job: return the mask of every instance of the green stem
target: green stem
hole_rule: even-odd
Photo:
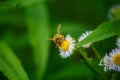
[[[91,45],[91,49],[92,48],[94,52],[96,57],[100,60],[101,58],[101,56],[94,46],[95,45]]]
[[[116,74],[114,72],[111,76],[111,80],[115,80]]]
[[[85,50],[81,47],[79,50],[84,59],[88,62],[89,62],[89,59],[87,54]]]
[[[103,73],[102,73],[96,68],[91,64],[88,64],[93,71],[100,75],[103,79],[104,80],[106,80],[106,78]]]
[[[81,48],[79,48],[79,50],[81,54],[85,60],[86,62],[88,67],[92,70],[98,74],[105,80],[106,80],[106,77],[97,69],[91,64],[89,59],[87,55],[87,51],[86,53],[85,49]]]

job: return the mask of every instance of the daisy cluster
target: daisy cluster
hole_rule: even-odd
[[[117,38],[116,44],[118,47],[112,50],[110,53],[105,55],[101,60],[99,64],[100,66],[104,66],[104,71],[107,72],[108,70],[112,70],[115,71],[120,72],[120,38]]]
[[[60,56],[63,58],[71,57],[70,56],[70,54],[71,56],[75,48],[76,42],[77,41],[73,39],[69,33],[68,35],[66,35],[65,39],[62,43],[61,46],[58,47],[60,52]],[[78,43],[79,42],[83,40],[93,32],[91,31],[87,31],[81,35],[78,39]],[[88,47],[92,44],[90,43],[84,45],[81,47],[86,48],[90,48]]]

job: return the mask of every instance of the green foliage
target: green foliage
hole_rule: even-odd
[[[120,0],[97,0],[99,1],[93,0],[52,0],[1,0],[0,3],[0,59],[0,71],[4,75],[0,74],[0,80],[4,80],[4,79],[3,75],[8,78],[10,80],[28,80],[28,76],[30,80],[102,80],[120,80],[119,71],[118,73],[111,71],[105,73],[102,67],[98,66],[100,61],[103,56],[100,54],[105,54],[106,52],[110,52],[110,50],[116,47],[116,36],[120,36],[120,21],[113,21],[109,20],[107,15],[110,9],[109,8],[115,4],[119,4]],[[65,59],[61,58],[59,54],[59,50],[56,46],[53,41],[47,41],[48,38],[52,38],[57,32],[57,25],[61,23],[61,34],[65,35],[69,34],[76,40],[77,46],[73,54],[69,57]],[[88,30],[93,30],[93,33],[86,38],[82,41],[78,43],[78,39],[81,34]],[[86,49],[82,48],[81,46],[89,42],[94,43],[90,48]],[[114,16],[119,16],[119,13],[115,11]],[[119,12],[119,7],[118,10]]]
[[[43,4],[40,4],[36,5],[26,8],[26,18],[27,26],[29,31],[30,41],[31,39],[31,44],[34,50],[34,54],[33,52],[35,65],[36,73],[36,80],[41,80],[43,75],[44,75],[45,70],[47,63],[48,58],[49,48],[48,44],[47,39],[49,36],[48,22],[47,19],[48,14],[47,13],[47,9],[45,5]]]
[[[0,71],[2,71],[5,76],[8,77],[9,80],[29,80],[26,73],[23,68],[20,61],[19,60],[9,48],[5,43],[1,42],[0,43]]]
[[[89,43],[93,43],[98,41],[103,40],[110,37],[117,35],[119,35],[120,33],[119,29],[120,31],[120,21],[112,21],[114,22],[109,21],[107,22],[106,22],[98,26],[99,27],[95,29],[92,34],[91,34],[77,45],[79,46]]]

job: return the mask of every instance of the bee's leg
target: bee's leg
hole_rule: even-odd
[[[59,46],[57,43],[56,45],[57,49]]]

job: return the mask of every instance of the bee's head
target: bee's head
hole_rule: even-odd
[[[65,35],[57,34],[53,37],[54,43],[58,46],[62,45],[61,44],[64,40],[64,36]]]

